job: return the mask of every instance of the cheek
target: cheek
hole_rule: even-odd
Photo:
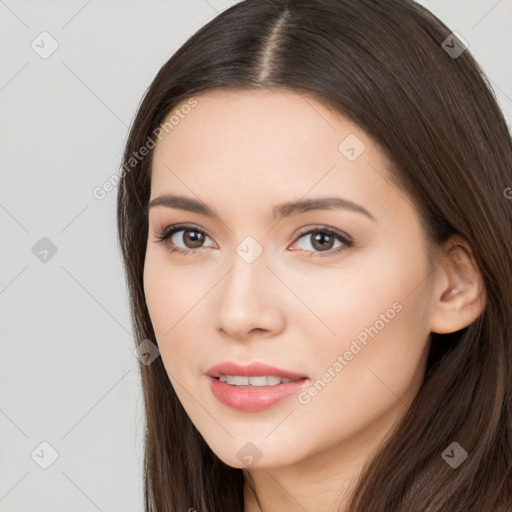
[[[145,262],[144,271],[144,292],[150,318],[158,343],[164,365],[169,373],[177,376],[185,373],[184,369],[191,369],[195,367],[191,364],[204,346],[205,328],[213,320],[205,317],[205,312],[211,310],[203,307],[208,299],[207,295],[216,280],[211,279],[207,272],[199,272],[190,265],[181,267],[175,264],[170,263],[167,254],[160,254],[160,250],[152,253],[148,251]]]
[[[419,281],[423,273],[420,262],[415,268],[391,252],[387,253],[370,253],[342,261],[339,265],[313,268],[307,272],[300,272],[296,269],[281,269],[282,278],[304,305],[296,304],[294,308],[289,307],[287,314],[292,328],[296,325],[304,327],[308,325],[316,330],[316,338],[320,337],[326,342],[321,345],[329,350],[338,347],[377,322],[378,329],[387,328],[388,320],[392,321],[399,316],[398,312],[413,295],[408,296],[415,282]]]
[[[180,319],[184,318],[194,305],[208,290],[207,281],[199,272],[195,272],[189,268],[181,267],[170,263],[168,255],[164,249],[147,250],[143,275],[144,283],[144,290],[146,301],[154,329],[157,337],[171,336]]]
[[[170,305],[172,301],[169,292],[170,283],[166,275],[164,268],[152,252],[148,250],[146,253],[143,277],[144,290],[145,298],[152,324],[157,338],[160,338],[165,329],[164,320],[166,317],[165,312],[170,310]],[[167,329],[172,325],[169,323]]]
[[[301,297],[308,297],[306,303],[310,311],[315,312],[316,317],[301,308],[290,321],[294,324],[293,328],[302,331],[298,339],[303,341],[303,346],[298,348],[299,352],[309,355],[311,374],[331,383],[327,386],[337,393],[348,390],[352,393],[389,393],[379,376],[393,389],[402,390],[408,385],[423,360],[428,336],[428,311],[425,287],[420,285],[426,273],[425,263],[419,254],[414,255],[394,250],[386,254],[374,255],[366,261],[358,260],[358,269],[332,269],[312,274],[301,284],[296,281],[294,291]]]
[[[288,432],[296,428],[305,436],[309,435],[312,440],[311,451],[324,449],[334,442],[366,431],[369,443],[375,436],[375,429],[386,418],[403,413],[412,401],[423,379],[428,334],[419,324],[423,309],[412,294],[406,298],[408,291],[391,288],[388,292],[382,291],[368,295],[362,294],[353,296],[351,301],[341,297],[336,307],[330,306],[322,318],[337,334],[313,338],[313,330],[307,344],[297,350],[307,355],[309,374],[312,378],[311,386],[297,396],[296,417]],[[320,427],[322,435],[317,435]]]

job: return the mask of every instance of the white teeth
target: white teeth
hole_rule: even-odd
[[[240,386],[242,385],[246,386],[249,385],[249,377],[243,376],[234,376],[234,380],[233,384],[236,385]]]
[[[252,386],[264,386],[268,385],[267,378],[268,377],[262,376],[252,376],[247,380],[249,380],[249,384]],[[279,381],[277,384],[280,382],[280,378]]]
[[[219,375],[219,380],[225,383],[236,386],[250,386],[257,387],[270,386],[277,385],[283,383],[291,382],[298,379],[283,378],[276,376],[254,376],[250,377],[244,376]]]

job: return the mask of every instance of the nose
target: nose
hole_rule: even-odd
[[[273,273],[267,266],[267,261],[263,253],[254,262],[248,262],[235,253],[231,261],[232,265],[230,270],[219,285],[216,315],[216,327],[224,336],[239,340],[246,340],[257,334],[264,337],[272,337],[279,334],[284,329],[285,323],[284,301],[282,295],[284,291],[282,285]]]

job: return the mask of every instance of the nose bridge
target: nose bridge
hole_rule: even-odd
[[[237,296],[238,300],[247,300],[246,294],[250,295],[255,294],[255,299],[258,292],[261,292],[262,287],[257,285],[265,280],[265,273],[269,272],[266,266],[266,260],[263,247],[253,236],[246,236],[235,248],[235,252],[232,256],[231,261],[231,270],[227,278],[226,288],[225,292]]]
[[[251,235],[248,235],[240,242],[236,248],[236,253],[246,264],[251,265],[260,258],[264,251],[263,247],[257,239]]]
[[[260,329],[270,331],[280,330],[283,321],[282,312],[276,303],[274,294],[269,280],[274,277],[267,267],[267,260],[262,246],[253,236],[247,236],[235,248],[235,252],[230,259],[230,270],[222,285],[217,310],[217,326],[234,337],[243,338],[253,329]]]

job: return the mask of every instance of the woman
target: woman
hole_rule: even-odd
[[[460,39],[426,9],[410,0],[246,0],[223,12],[187,40],[158,73],[142,101],[126,145],[118,198],[119,238],[127,276],[136,343],[157,344],[161,356],[141,366],[146,416],[145,495],[146,511],[278,511],[411,512],[506,511],[512,504],[512,281],[512,201],[512,146],[506,123],[478,65]]]

